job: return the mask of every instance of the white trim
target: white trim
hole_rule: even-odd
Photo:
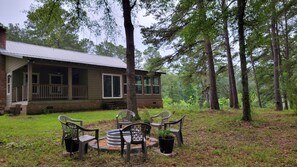
[[[12,73],[7,73],[6,78],[6,93],[7,95],[11,95],[12,93]]]
[[[105,99],[118,99],[123,98],[123,94],[122,79],[122,75],[118,74],[112,74],[106,73],[102,73],[102,98]],[[104,76],[111,76],[112,80],[111,78],[111,86],[112,84],[111,89],[111,95],[112,97],[104,97]],[[113,97],[113,80],[113,76],[117,76],[120,77],[120,97]]]

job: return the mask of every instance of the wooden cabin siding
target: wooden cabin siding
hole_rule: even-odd
[[[24,59],[22,59],[11,57],[6,56],[6,73],[9,73],[27,64],[28,61]]]
[[[102,84],[100,68],[95,68],[92,67],[88,68],[88,78],[87,76],[88,82],[88,99],[102,99]]]

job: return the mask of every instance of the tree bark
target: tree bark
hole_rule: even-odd
[[[271,22],[271,34],[273,54],[274,68],[274,88],[275,102],[275,106],[277,111],[282,111],[282,100],[280,90],[280,85],[279,76],[280,78],[279,65],[280,53],[279,49],[277,45],[277,35],[276,24],[277,26],[275,15],[276,11],[275,6],[275,1],[273,1],[272,4],[272,9],[274,14],[272,15]]]
[[[133,5],[131,8],[130,1],[131,0],[122,0],[123,8],[124,23],[126,39],[126,48],[127,68],[126,72],[127,74],[127,109],[133,111],[136,115],[136,119],[139,119],[139,114],[138,114],[136,97],[135,78],[135,55],[134,36],[134,29],[131,18],[131,10],[133,9]]]
[[[210,89],[210,108],[213,109],[218,110],[220,109],[218,101],[217,91],[216,84],[216,76],[214,67],[213,56],[211,44],[210,40],[206,37],[204,38],[205,42],[205,47],[208,59],[208,71],[209,75]]]
[[[246,121],[250,121],[252,120],[251,116],[250,101],[249,96],[248,77],[248,73],[246,60],[245,49],[245,44],[244,25],[244,19],[246,4],[246,0],[237,0],[238,8],[237,14],[238,20],[238,30],[239,40],[240,58],[241,68],[243,96],[242,98],[243,104],[243,115],[242,120]]]
[[[230,44],[229,40],[228,23],[228,16],[226,16],[227,8],[227,1],[229,0],[222,0],[222,6],[223,20],[224,24],[223,26],[224,32],[225,44],[227,55],[228,66],[229,84],[229,91],[230,107],[238,109],[239,107],[238,102],[238,98],[236,84],[234,73],[232,57],[231,52]]]

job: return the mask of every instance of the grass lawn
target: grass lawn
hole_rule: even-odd
[[[290,112],[258,111],[253,113],[254,122],[248,123],[240,121],[241,115],[241,111],[233,111],[220,111],[216,112],[212,111],[196,112],[194,111],[174,112],[173,119],[180,118],[184,113],[186,116],[183,132],[185,145],[181,147],[174,146],[174,157],[168,157],[161,155],[155,151],[157,148],[148,149],[148,161],[142,162],[142,154],[137,154],[131,157],[131,161],[129,165],[136,166],[297,166],[297,116]],[[65,149],[61,145],[61,126],[57,119],[58,115],[62,114],[77,119],[84,120],[84,124],[90,127],[96,127],[100,129],[100,135],[104,136],[107,130],[115,128],[115,116],[118,111],[94,111],[92,112],[80,112],[53,114],[30,116],[17,116],[13,117],[5,115],[0,117],[0,166],[125,166],[124,160],[121,158],[119,153],[102,152],[98,156],[96,151],[91,150],[85,156],[85,161],[80,161],[65,154]],[[162,110],[153,109],[149,111],[151,115]],[[140,115],[144,114],[140,111]]]

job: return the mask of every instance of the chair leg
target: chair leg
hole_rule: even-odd
[[[98,155],[100,155],[99,140],[97,138],[97,147]]]
[[[121,141],[121,157],[123,157],[124,147],[124,143],[122,139]]]
[[[180,147],[183,143],[182,134],[183,133],[179,132],[175,134],[177,138],[178,144]]]
[[[85,145],[88,143],[79,142],[79,159],[82,160],[83,158],[83,157],[85,150]]]
[[[65,134],[63,131],[61,142],[62,147],[63,146],[65,141],[64,142]]]
[[[144,155],[144,161],[146,161],[147,157],[147,150],[145,140],[142,144],[142,151]]]
[[[180,133],[181,144],[183,144],[183,138],[181,130]]]
[[[126,152],[127,156],[126,162],[130,162],[130,151],[131,143],[126,143],[127,148]]]

